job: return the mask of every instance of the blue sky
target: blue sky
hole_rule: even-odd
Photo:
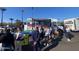
[[[13,18],[14,20],[19,19],[21,20],[21,16],[22,12],[21,11],[23,8],[24,12],[24,21],[26,21],[26,19],[30,17],[35,18],[56,18],[62,21],[63,20],[66,18],[68,18],[79,17],[79,8],[77,7],[35,7],[34,6],[33,11],[31,7],[6,7],[5,6],[6,10],[4,13],[4,22],[10,22],[9,18]],[[1,10],[0,12],[0,20],[1,18]]]

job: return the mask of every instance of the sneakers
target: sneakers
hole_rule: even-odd
[[[69,42],[72,40],[68,39],[66,40]]]

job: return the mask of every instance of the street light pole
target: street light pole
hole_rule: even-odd
[[[23,31],[24,25],[23,16],[24,10],[23,9],[21,10],[22,14],[22,22],[21,27]]]
[[[22,25],[23,23],[23,16],[24,10],[22,10]]]
[[[3,8],[0,8],[1,10],[1,26],[3,26],[3,12],[7,9]]]
[[[33,11],[34,7],[32,7],[32,31],[33,29]]]
[[[1,19],[1,26],[3,26],[3,11],[1,11],[2,16]]]
[[[11,27],[13,24],[13,18],[10,18],[11,22]]]

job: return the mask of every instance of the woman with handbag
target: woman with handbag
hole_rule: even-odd
[[[67,39],[68,42],[70,42],[72,37],[74,36],[71,34],[71,31],[69,27],[70,26],[65,26],[65,35]]]

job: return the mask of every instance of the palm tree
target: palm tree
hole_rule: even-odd
[[[5,10],[6,12],[6,9],[4,8],[0,8],[1,12],[1,16],[2,14],[1,19],[1,26],[3,26],[3,14]]]
[[[13,23],[13,21],[15,19],[12,18],[10,18],[11,22],[11,27]]]

